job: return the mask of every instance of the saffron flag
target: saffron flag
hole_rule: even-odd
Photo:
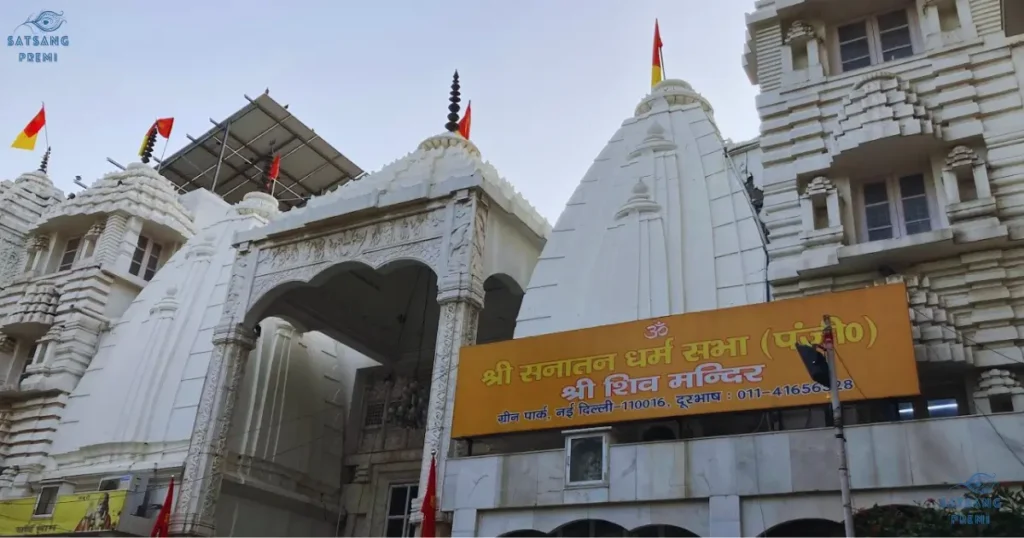
[[[421,512],[423,517],[421,525],[421,529],[420,536],[424,538],[431,538],[435,537],[436,531],[436,513],[437,509],[436,494],[436,457],[432,456],[425,493],[422,498]]]
[[[172,476],[165,500],[155,521],[154,526],[151,532],[151,537],[165,537],[169,536],[170,518],[174,495],[174,479]]]
[[[652,77],[651,82],[652,88],[663,80],[662,48],[663,44],[661,37],[658,22],[656,19],[654,38],[652,66]]]
[[[174,122],[174,118],[162,118],[157,120],[156,120],[155,124],[158,134],[164,138],[169,139],[172,131]]]
[[[33,119],[28,124],[21,133],[18,134],[11,146],[12,148],[32,151],[35,148],[38,132],[44,128],[46,122],[45,113],[45,107],[43,107]]]
[[[278,178],[280,171],[280,167],[281,157],[279,153],[276,153],[266,173],[267,180],[266,181],[266,189],[272,193],[272,185]]]
[[[471,101],[469,101],[466,110],[465,114],[458,124],[458,131],[467,141],[470,137],[471,119]]]

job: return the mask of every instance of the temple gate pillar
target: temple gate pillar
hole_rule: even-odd
[[[476,342],[478,322],[484,299],[482,251],[488,207],[486,202],[477,192],[464,191],[457,194],[449,206],[450,234],[445,246],[447,257],[447,271],[438,278],[438,290],[439,316],[421,467],[418,498],[413,502],[413,522],[420,523],[422,516],[420,511],[423,496],[427,490],[431,461],[436,456],[436,492],[438,501],[443,491],[446,461],[450,454],[451,432],[460,348]],[[438,536],[446,536],[447,521],[438,513]]]
[[[214,349],[201,397],[191,442],[187,456],[182,484],[171,526],[174,533],[197,536],[210,536],[214,535],[216,502],[219,496],[223,475],[223,466],[227,448],[227,439],[240,384],[250,352],[255,344],[255,334],[241,324],[217,325],[213,337]]]
[[[238,246],[220,323],[215,327],[212,340],[214,345],[193,428],[192,438],[186,458],[183,478],[170,523],[171,535],[214,536],[216,508],[222,484],[224,463],[227,453],[227,440],[240,385],[250,353],[256,343],[257,336],[253,328],[241,323],[248,307],[247,299],[251,284],[251,270],[255,268],[256,252],[247,242]]]

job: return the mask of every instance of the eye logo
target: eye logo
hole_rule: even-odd
[[[34,34],[37,30],[44,33],[52,33],[59,29],[66,21],[62,12],[57,12],[45,10],[35,15],[30,15],[26,21],[18,26],[15,30],[24,26],[28,26]]]
[[[976,473],[963,483],[958,485],[977,495],[984,495],[992,493],[995,487],[996,477],[997,476],[985,473]]]

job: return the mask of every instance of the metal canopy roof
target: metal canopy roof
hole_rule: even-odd
[[[248,192],[263,190],[266,182],[264,172],[269,167],[274,151],[281,154],[280,171],[273,193],[285,209],[304,205],[310,196],[321,194],[361,175],[363,171],[294,116],[265,92],[255,99],[245,96],[250,103],[222,122],[210,120],[214,127],[198,138],[187,135],[192,142],[158,164],[157,170],[184,192],[206,187],[229,203],[237,203]]]

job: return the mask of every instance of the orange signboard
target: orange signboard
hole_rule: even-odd
[[[828,389],[811,381],[795,348],[797,343],[820,343],[823,314],[829,314],[834,329],[841,400],[876,399],[920,394],[905,287],[902,283],[844,292],[611,325],[462,348],[460,356],[452,435],[459,438],[554,428],[566,428],[674,416],[823,404],[829,401]]]

